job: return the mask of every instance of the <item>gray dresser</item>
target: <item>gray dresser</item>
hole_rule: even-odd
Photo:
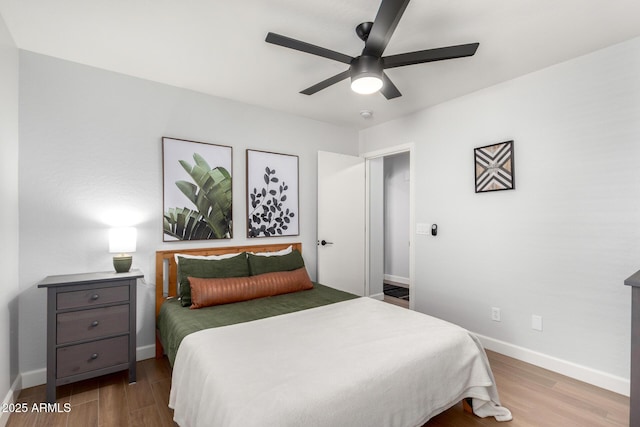
[[[136,279],[144,276],[139,270],[132,270],[127,273],[106,272],[51,276],[45,278],[37,287],[47,289],[47,385],[46,396],[49,403],[56,402],[56,387],[62,385],[106,374],[128,369],[130,383],[136,381]]]
[[[624,284],[632,287],[631,346],[631,361],[630,384],[630,426],[640,426],[640,270],[625,280]]]

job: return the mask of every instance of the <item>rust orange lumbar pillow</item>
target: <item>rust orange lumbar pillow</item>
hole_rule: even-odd
[[[312,289],[313,285],[305,268],[304,267],[291,271],[284,271],[268,273],[245,277],[219,278],[201,278],[189,277],[192,303],[190,308],[195,309],[210,306],[237,302],[298,291]]]

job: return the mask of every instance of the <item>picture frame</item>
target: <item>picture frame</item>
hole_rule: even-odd
[[[247,149],[246,153],[247,217],[247,237],[251,238],[266,237],[293,236],[299,235],[299,158],[295,155],[284,154]]]
[[[474,150],[475,184],[475,192],[479,193],[506,190],[515,190],[514,140],[507,141],[476,148]]]
[[[228,239],[233,238],[232,215],[232,147],[228,146],[166,137],[162,137],[163,174],[163,241],[167,242],[174,241]]]

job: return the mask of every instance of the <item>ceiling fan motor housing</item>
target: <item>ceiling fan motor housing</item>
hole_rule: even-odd
[[[350,68],[350,74],[351,78],[358,77],[363,77],[368,76],[381,78],[383,71],[383,66],[384,64],[382,59],[378,57],[370,56],[363,55],[355,58],[351,61]]]

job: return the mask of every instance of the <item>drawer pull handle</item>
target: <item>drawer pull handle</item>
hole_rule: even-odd
[[[91,359],[94,360],[98,358],[98,353],[94,353],[91,355]]]
[[[99,321],[97,320],[96,320],[92,322],[91,325],[93,327],[97,327],[99,325]]]
[[[91,297],[92,300],[97,300],[99,298],[99,294],[93,294]]]

